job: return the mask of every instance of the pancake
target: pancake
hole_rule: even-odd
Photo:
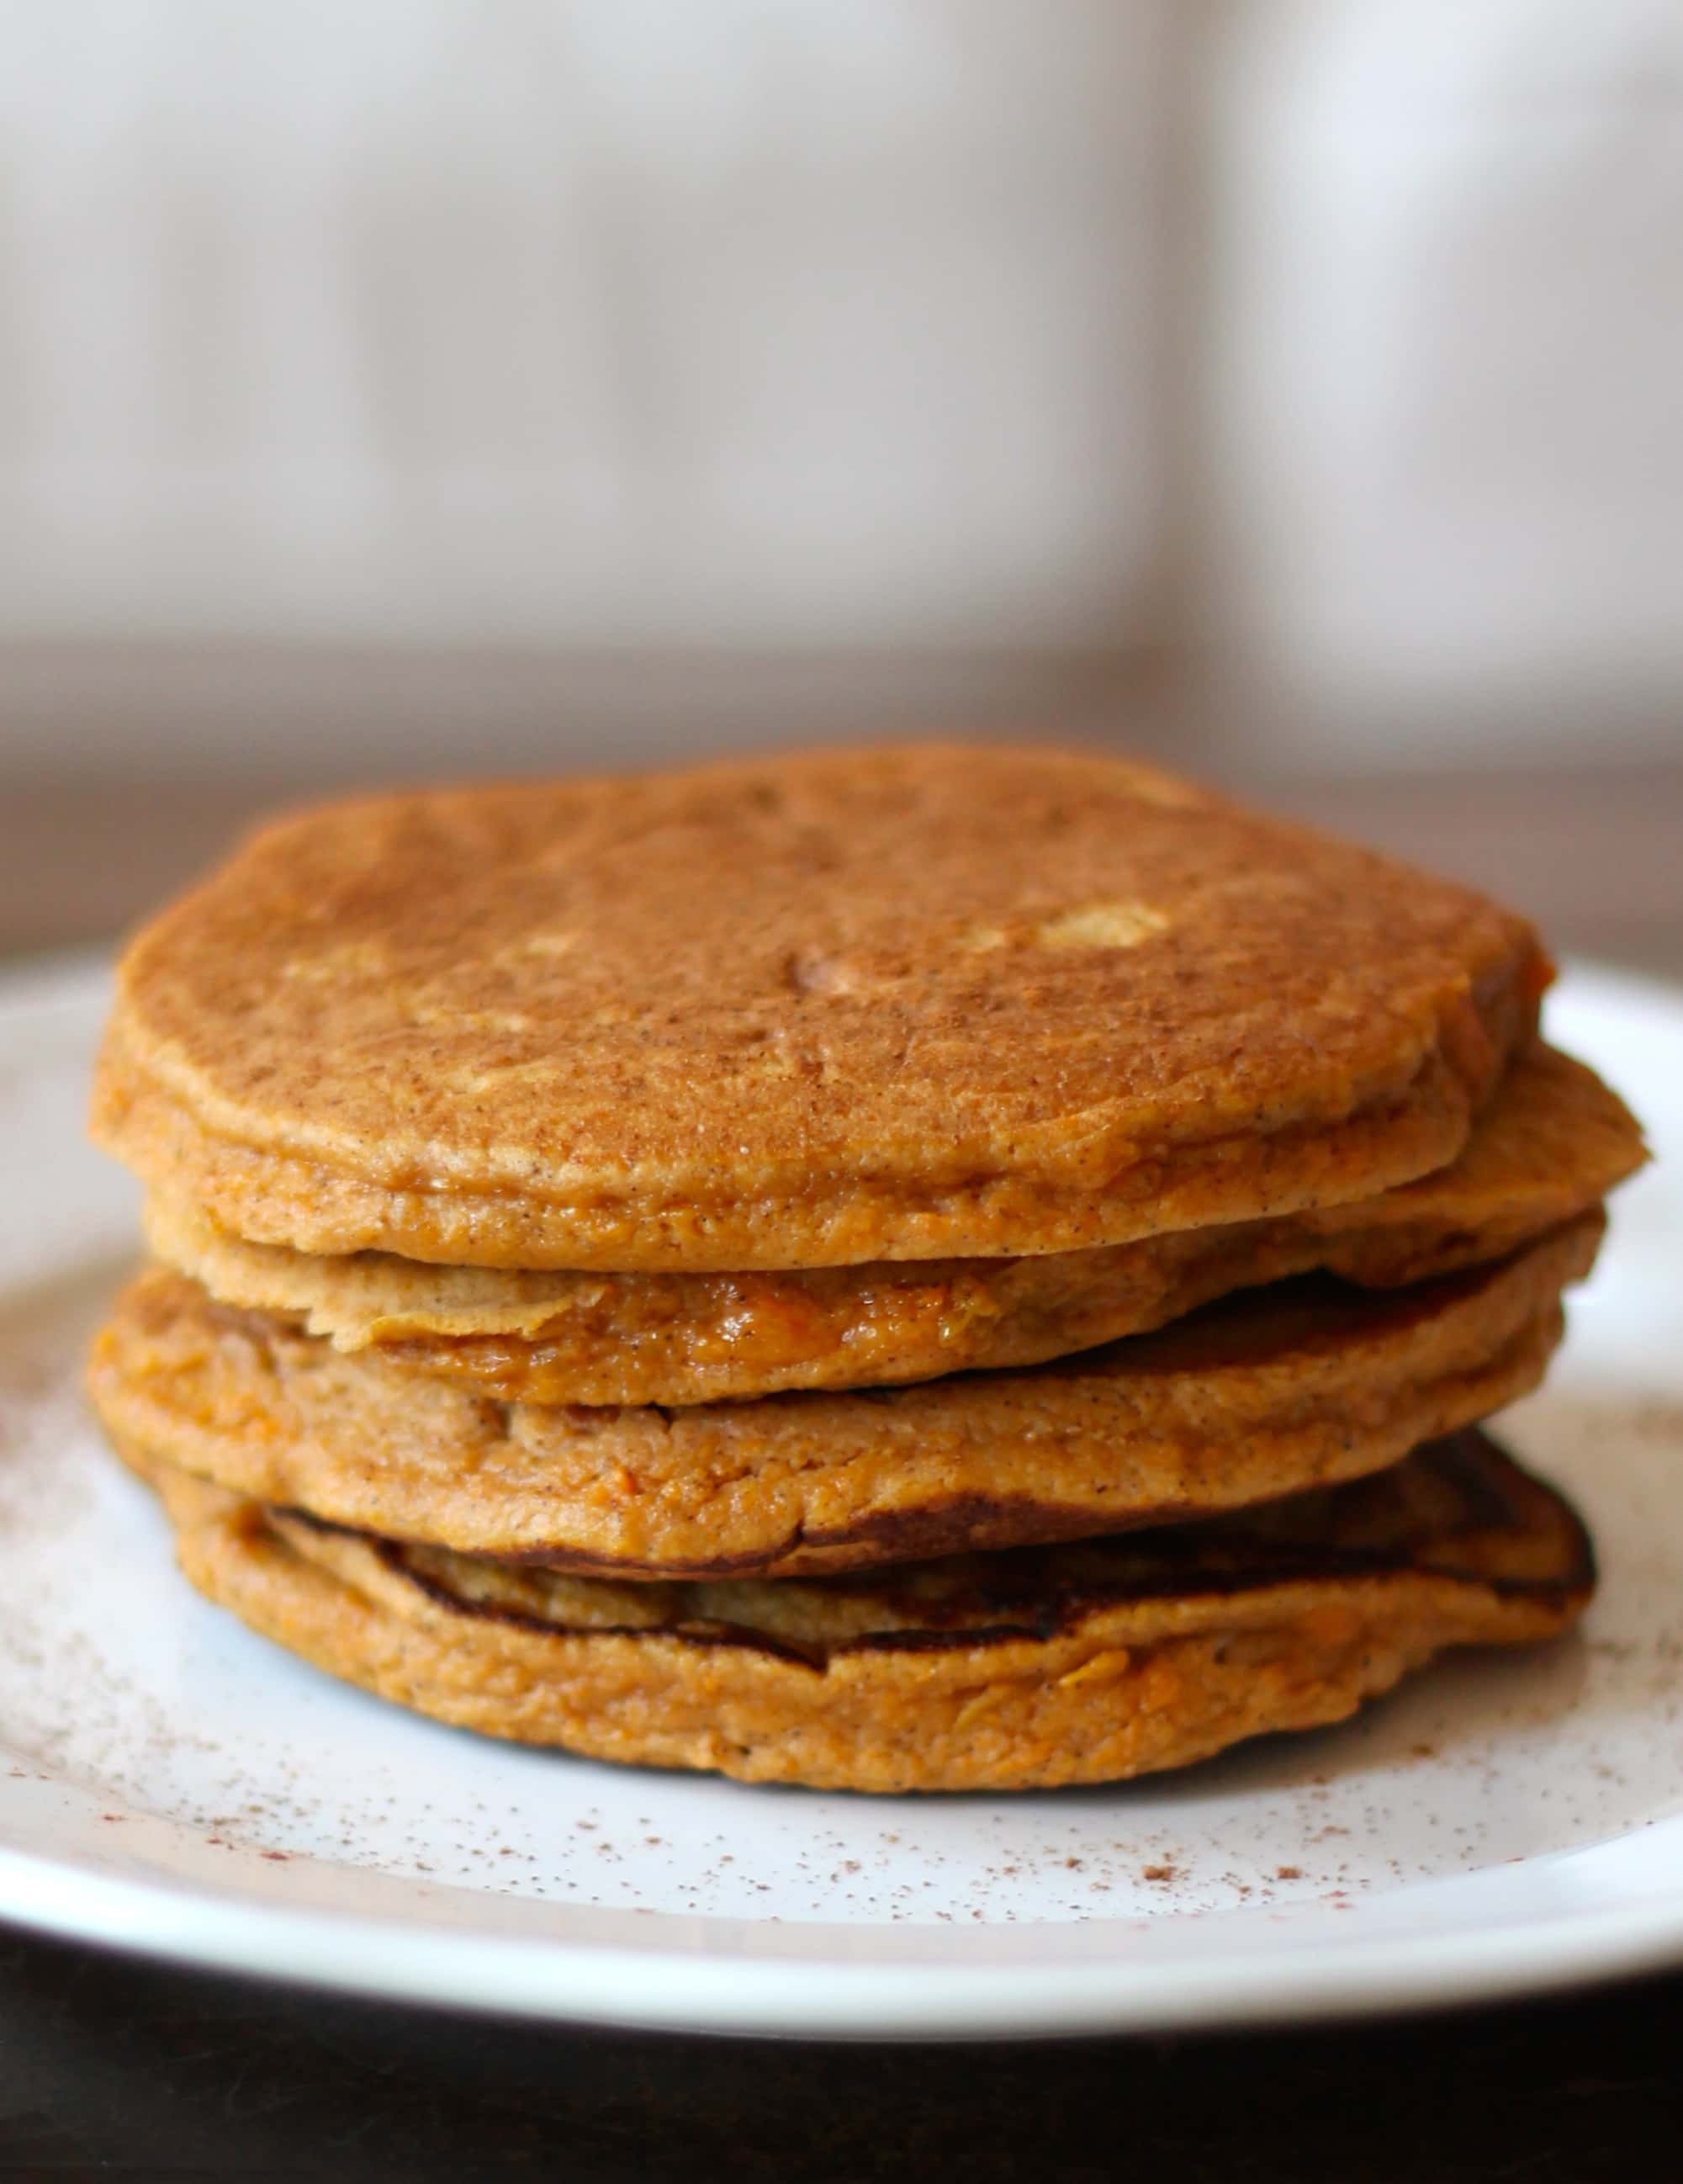
[[[688,1405],[798,1388],[850,1388],[930,1379],[958,1370],[1030,1365],[1161,1325],[1217,1296],[1321,1267],[1364,1285],[1399,1285],[1496,1258],[1593,1206],[1643,1158],[1640,1132],[1621,1102],[1584,1065],[1539,1045],[1516,1061],[1460,1158],[1448,1168],[1354,1205],[1030,1258],[891,1262],[805,1272],[620,1275],[437,1268],[378,1252],[326,1258],[247,1243],[218,1230],[183,1202],[153,1194],[146,1216],[153,1254],[231,1305],[285,1315],[347,1352],[368,1349],[508,1401]]]
[[[95,1134],[154,1187],[246,1240],[321,1254],[374,1250],[456,1266],[616,1272],[726,1272],[1063,1251],[1364,1199],[1455,1160],[1512,1055],[1530,1039],[1549,968],[1530,926],[1471,891],[1238,807],[1151,769],[1103,756],[927,745],[787,756],[655,776],[481,788],[350,802],[270,825],[128,948],[95,1096]]]
[[[1447,1646],[1534,1642],[1564,1631],[1585,1607],[1595,1581],[1589,1541],[1569,1505],[1474,1433],[1424,1449],[1382,1474],[1222,1522],[1046,1548],[932,1562],[853,1580],[631,1585],[522,1569],[325,1529],[141,1459],[164,1496],[189,1580],[254,1629],[330,1673],[460,1728],[613,1761],[714,1770],[742,1780],[875,1791],[1041,1789],[1180,1767],[1258,1733],[1335,1723]]]
[[[625,1577],[818,1572],[1164,1523],[1285,1495],[1389,1465],[1419,1442],[1481,1418],[1536,1384],[1561,1333],[1560,1290],[1591,1265],[1603,1223],[1600,1214],[1583,1217],[1499,1263],[1392,1292],[1363,1292],[1319,1277],[1228,1299],[1163,1329],[1057,1363],[873,1391],[804,1393],[675,1410],[503,1404],[367,1354],[350,1357],[280,1320],[218,1306],[197,1284],[154,1270],[125,1291],[90,1360],[90,1392],[108,1429],[123,1446],[259,1501],[392,1537]]]

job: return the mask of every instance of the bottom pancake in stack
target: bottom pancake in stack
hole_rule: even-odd
[[[715,1770],[743,1780],[880,1791],[1041,1788],[1116,1779],[1186,1764],[1258,1733],[1334,1723],[1448,1646],[1534,1641],[1564,1630],[1587,1602],[1594,1581],[1590,1542],[1570,1507],[1475,1430],[1431,1444],[1377,1474],[1203,1524],[901,1565],[842,1578],[637,1583],[589,1579],[383,1539],[249,1500],[141,1456],[131,1457],[161,1490],[190,1580],[253,1628],[330,1673],[444,1721],[496,1736],[616,1761]]]

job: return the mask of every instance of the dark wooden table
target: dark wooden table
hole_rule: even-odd
[[[547,2031],[301,1994],[155,1969],[56,1945],[0,1942],[0,2177],[293,2177],[315,2184],[530,2175],[584,2184],[863,2184],[863,2180],[1057,2180],[1057,2184],[1658,2184],[1683,2172],[1683,1978],[1556,2002],[1405,2023],[1238,2036],[974,2048],[820,2047]]]
[[[1683,1976],[1427,2020],[1225,2036],[894,2049],[614,2036],[526,2027],[240,1984],[25,1938],[0,1938],[0,2177],[457,2179],[526,2173],[596,2184],[872,2179],[1173,2179],[1183,2184],[1567,2184],[1683,2176]],[[1556,943],[1683,977],[1683,771],[1662,767],[1608,777],[1591,770],[1386,783],[1270,784],[1273,802],[1485,880],[1538,912]],[[171,788],[143,783],[12,789],[0,800],[0,953],[75,940],[110,929],[208,855],[253,797],[242,788]]]

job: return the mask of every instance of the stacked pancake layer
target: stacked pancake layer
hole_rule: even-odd
[[[1538,1382],[1561,1331],[1561,1293],[1594,1259],[1603,1196],[1642,1156],[1630,1117],[1590,1072],[1536,1041],[1547,964],[1529,928],[1471,893],[1247,813],[1151,770],[1092,757],[931,748],[836,754],[653,777],[387,798],[281,822],[141,934],[126,956],[96,1095],[95,1132],[146,1179],[153,1266],[126,1290],[93,1352],[92,1394],[119,1451],[162,1493],[189,1577],[256,1627],[335,1672],[453,1723],[600,1756],[864,1789],[1041,1786],[1171,1766],[1262,1730],[1335,1719],[1445,1645],[1533,1638],[1564,1627],[1588,1597],[1589,1551],[1569,1511],[1468,1429]]]

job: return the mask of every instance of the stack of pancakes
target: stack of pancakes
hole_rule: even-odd
[[[603,1758],[868,1790],[1031,1786],[1109,1779],[1191,1760],[1257,1731],[1333,1721],[1447,1645],[1543,1638],[1570,1624],[1593,1582],[1588,1544],[1573,1513],[1474,1429],[1538,1381],[1562,1331],[1561,1292],[1592,1263],[1607,1192],[1641,1159],[1636,1125],[1610,1091],[1536,1035],[1549,967],[1529,925],[1471,892],[1269,819],[1143,766],[1086,755],[927,746],[817,755],[657,776],[408,794],[336,806],[274,824],[131,944],[97,1080],[96,1134],[146,1180],[152,1264],[122,1295],[93,1352],[92,1395],[119,1451],[164,1496],[191,1580],[258,1630],[327,1669],[451,1723]]]

